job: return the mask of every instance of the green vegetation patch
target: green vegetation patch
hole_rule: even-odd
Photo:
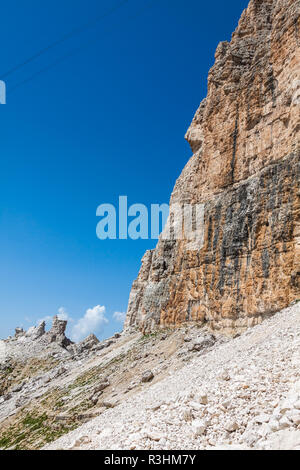
[[[45,413],[41,414],[27,413],[22,419],[8,428],[2,433],[0,433],[0,448],[4,450],[8,449],[21,450],[39,449],[44,446],[44,445],[57,439],[64,434],[69,432],[78,427],[79,423],[74,422],[68,423],[57,423]]]

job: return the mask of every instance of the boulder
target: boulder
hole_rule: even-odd
[[[100,344],[100,343],[97,337],[93,334],[92,334],[80,342],[73,346],[73,348],[77,354],[81,354],[83,352],[87,351],[96,350]]]
[[[104,381],[98,384],[94,389],[94,393],[97,392],[95,393],[102,391],[108,387],[110,386],[110,382],[107,380],[105,381]]]
[[[215,341],[215,337],[212,335],[204,335],[199,337],[190,344],[188,349],[190,350],[188,351],[193,351],[198,352],[203,350],[214,345]]]
[[[142,375],[141,380],[142,383],[146,383],[152,381],[154,377],[154,375],[152,371],[150,370],[145,371]]]
[[[17,338],[21,336],[24,336],[25,332],[24,332],[23,328],[16,327],[15,330],[15,337]]]

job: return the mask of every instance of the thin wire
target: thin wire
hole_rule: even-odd
[[[13,93],[17,89],[23,85],[29,82],[38,76],[46,72],[73,55],[92,44],[98,41],[99,38],[92,40],[77,48],[70,51],[66,54],[59,58],[48,66],[36,72],[32,75],[26,79],[18,83],[13,87],[9,90],[9,94]],[[141,14],[152,6],[157,0],[152,0],[151,2],[134,15],[130,16],[128,19],[129,21],[137,18]],[[107,31],[102,37],[104,37],[108,33],[115,30],[115,26]]]
[[[122,7],[125,4],[130,0],[123,0],[106,12],[85,24],[80,27],[78,27],[66,34],[59,39],[40,50],[36,53],[21,63],[15,66],[0,76],[2,80],[3,79],[9,76],[26,65],[35,60],[56,46],[61,44],[72,37],[80,33],[96,24],[101,20],[112,14]]]

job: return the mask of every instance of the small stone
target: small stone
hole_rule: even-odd
[[[110,408],[114,408],[116,405],[116,403],[109,401],[102,401],[101,404],[101,406],[108,409]]]
[[[165,402],[160,402],[156,404],[149,407],[150,410],[154,412],[160,409],[161,407],[164,403]]]
[[[293,411],[287,414],[288,419],[290,419],[296,426],[300,425],[300,411],[296,410],[293,410]]]
[[[152,371],[150,370],[145,371],[142,375],[141,380],[142,383],[146,383],[152,381],[154,377],[154,375]]]
[[[287,428],[291,426],[291,423],[289,419],[285,416],[284,416],[280,419],[279,424],[279,429],[281,430]]]
[[[271,419],[268,424],[269,428],[271,432],[275,432],[279,430],[279,424],[277,420],[275,419]]]
[[[224,400],[221,404],[225,409],[228,409],[231,403],[231,400],[227,399],[228,400]]]
[[[22,390],[22,389],[24,385],[24,383],[23,383],[16,385],[11,391],[14,393],[16,393]]]
[[[190,402],[190,405],[193,410],[198,411],[202,410],[203,406],[199,403],[195,402]]]
[[[183,341],[184,339],[184,342],[191,342],[192,340],[192,338],[188,336],[184,337]]]
[[[55,417],[55,421],[59,422],[60,421],[67,421],[70,417],[67,415],[61,414],[63,415],[58,415]]]
[[[197,397],[199,401],[202,405],[207,405],[208,403],[208,397],[206,393],[204,392],[200,392],[197,396]]]
[[[94,393],[95,391],[96,393],[102,391],[108,387],[110,386],[110,382],[108,380],[103,382],[102,382],[97,385],[94,389]]]
[[[91,441],[89,437],[87,436],[81,436],[81,437],[75,440],[72,445],[71,448],[77,448],[81,447],[81,445],[89,444]]]
[[[183,412],[182,416],[184,420],[184,421],[189,422],[191,422],[193,420],[194,416],[192,410],[188,408],[186,408]]]
[[[89,399],[95,406],[98,402],[100,397],[103,393],[103,391],[98,391],[100,392],[94,393],[89,397]]]
[[[205,335],[205,336],[197,338],[191,345],[190,343],[188,350],[192,352],[194,351],[198,352],[213,345],[215,343],[215,339],[213,335]]]
[[[159,441],[164,438],[164,435],[159,432],[155,430],[150,430],[152,431],[146,431],[144,436],[151,440],[159,442],[157,441]]]
[[[242,436],[242,440],[245,441],[246,444],[251,447],[258,441],[259,437],[256,433],[250,430],[247,430]]]
[[[249,387],[249,384],[245,384],[245,383],[241,385],[241,388],[245,390],[248,389],[249,389],[250,385]]]
[[[228,372],[226,371],[222,371],[224,372],[220,373],[218,377],[220,380],[229,381],[231,377],[230,376]]]
[[[268,423],[270,419],[270,416],[266,414],[261,414],[255,417],[255,421],[260,424],[264,423]]]
[[[234,421],[228,421],[224,426],[227,431],[231,433],[235,431],[239,428],[238,424]]]
[[[206,430],[206,424],[204,421],[200,420],[194,420],[192,423],[192,428],[195,436],[201,436]]]

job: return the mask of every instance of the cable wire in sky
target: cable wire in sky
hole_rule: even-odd
[[[38,76],[46,72],[65,60],[99,40],[99,38],[96,38],[83,44],[83,45],[73,49],[50,64],[36,72],[26,79],[18,83],[9,90],[9,94],[10,94],[23,85],[29,82]],[[157,0],[153,0],[141,9],[135,14],[126,19],[130,21],[135,19],[139,16],[145,11],[149,9]],[[106,34],[115,30],[115,26],[110,29],[102,36],[103,38]],[[127,20],[126,23],[127,25]]]
[[[0,76],[2,80],[13,74],[13,73],[22,68],[26,65],[35,60],[53,48],[61,44],[67,40],[73,37],[91,27],[97,24],[98,22],[114,13],[119,9],[130,0],[123,0],[110,9],[93,19],[83,25],[76,28],[62,36],[61,38],[55,41],[44,48],[41,49],[27,59],[10,69]]]

